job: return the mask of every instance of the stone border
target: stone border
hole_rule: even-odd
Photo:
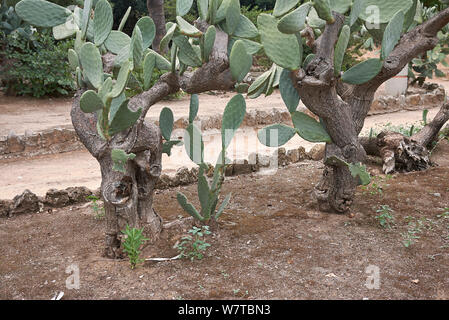
[[[11,200],[0,200],[0,217],[11,217],[18,214],[42,212],[46,209],[53,208],[60,208],[70,205],[88,202],[87,196],[94,195],[100,198],[100,190],[91,190],[85,187],[70,187],[62,190],[54,189],[49,189],[44,197],[40,197],[33,193],[27,189],[21,194],[16,196]],[[307,160],[321,161],[324,156],[324,144],[317,144],[307,153],[303,147],[287,150],[283,148],[276,149],[271,156],[253,153],[249,155],[249,159],[237,160],[226,166],[226,176],[235,176],[254,173],[265,169],[269,167],[272,159],[276,157],[278,166],[281,167]],[[186,167],[179,168],[174,176],[170,176],[166,174],[162,174],[155,187],[156,189],[161,190],[192,184],[197,182],[198,176],[198,167],[191,168],[190,170]],[[213,176],[213,166],[210,164],[210,169],[207,174],[209,178]]]
[[[37,133],[28,132],[23,135],[18,136],[12,132],[7,136],[0,137],[0,160],[5,159],[14,159],[39,155],[53,154],[84,149],[84,147],[80,141],[73,128],[56,128]],[[427,106],[438,105],[444,102],[446,95],[443,87],[436,84],[426,84],[424,88],[414,87],[409,88],[407,95],[402,95],[398,97],[387,96],[379,96],[373,103],[368,115],[373,115],[389,113],[404,110],[416,110],[423,109]],[[269,111],[252,110],[246,114],[242,126],[245,127],[260,127],[277,123],[292,125],[290,114],[287,110],[273,109]],[[201,118],[201,130],[221,129],[222,116],[218,114],[217,115]],[[185,129],[188,125],[188,118],[182,117],[177,120],[174,125],[174,129]]]

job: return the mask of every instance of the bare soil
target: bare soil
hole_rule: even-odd
[[[375,183],[366,188],[359,187],[351,215],[343,215],[320,213],[310,194],[321,173],[322,163],[308,161],[279,169],[276,175],[248,175],[226,179],[223,194],[233,193],[230,205],[207,240],[211,245],[203,260],[178,260],[158,263],[148,262],[131,271],[128,260],[109,260],[102,257],[105,220],[96,220],[92,208],[85,205],[59,209],[37,214],[28,214],[0,220],[0,299],[49,299],[58,291],[65,291],[64,299],[362,299],[449,299],[449,217],[441,216],[449,205],[449,167],[446,159],[449,152],[449,143],[443,142],[434,153],[434,160],[441,164],[424,172],[399,174],[389,177],[379,174],[380,167],[370,167]],[[155,209],[168,223],[187,216],[176,202],[176,192],[180,190],[196,205],[196,185],[157,192],[155,196]],[[143,250],[143,257],[172,257],[179,254],[173,247],[186,230],[168,230],[156,245],[148,246]],[[66,268],[74,263],[80,267],[80,289],[66,289]],[[376,212],[381,205],[388,205],[393,210],[394,222],[391,229],[381,227]],[[369,275],[365,269],[371,265],[378,266],[380,273],[380,289],[368,289],[365,285]],[[414,231],[419,238],[407,248],[402,243],[408,230]]]

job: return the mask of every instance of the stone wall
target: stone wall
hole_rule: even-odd
[[[16,135],[12,132],[7,136],[0,137],[0,159],[8,159],[66,152],[77,150],[84,148],[77,136],[73,128],[59,128],[55,129],[51,129],[38,133],[28,132],[23,135]],[[411,87],[406,94],[398,97],[386,96],[378,96],[373,103],[369,115],[381,114],[395,112],[402,110],[416,110],[435,107],[441,105],[445,99],[445,92],[443,87],[435,84],[426,84],[422,87]],[[281,123],[292,125],[290,114],[286,109],[275,109],[268,111],[252,110],[245,115],[244,121],[242,126],[253,127],[261,127],[272,124]],[[222,116],[218,114],[210,117],[201,118],[201,130],[221,129]],[[174,129],[182,129],[188,127],[188,118],[179,118],[174,125]]]

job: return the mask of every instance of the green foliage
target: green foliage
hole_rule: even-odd
[[[376,213],[380,214],[375,217],[378,221],[382,228],[384,228],[391,229],[394,224],[393,210],[387,205],[381,205],[379,209],[375,211],[377,212]]]
[[[200,228],[194,226],[188,232],[190,235],[185,236],[181,238],[181,242],[177,244],[175,248],[178,250],[180,258],[185,258],[194,261],[195,259],[199,260],[203,259],[205,251],[212,245],[206,242],[206,236],[210,235],[209,226],[203,226]]]
[[[125,230],[121,232],[125,235],[125,241],[123,242],[123,246],[124,250],[128,256],[130,263],[131,269],[133,269],[139,264],[144,262],[144,259],[140,258],[141,251],[140,250],[141,246],[143,245],[145,241],[150,239],[144,238],[143,234],[144,228],[140,229],[135,228],[131,228],[127,225]]]
[[[111,156],[113,163],[113,167],[112,169],[119,172],[126,173],[125,166],[127,161],[129,160],[133,160],[136,156],[136,155],[132,153],[128,154],[122,150],[118,149],[113,149],[111,152]]]
[[[103,219],[105,215],[105,211],[104,206],[102,206],[97,202],[100,200],[97,196],[93,195],[91,195],[85,198],[91,202],[91,207],[93,211],[95,214],[95,220],[101,220]]]
[[[4,52],[5,59],[12,61],[11,67],[5,70],[1,77],[6,83],[6,92],[18,95],[31,95],[35,97],[62,95],[68,95],[75,89],[75,85],[68,61],[67,54],[68,49],[73,47],[73,40],[54,41],[48,31],[35,32],[32,37],[33,41],[29,43],[29,38],[23,37],[18,33],[12,33],[5,38],[7,42]]]

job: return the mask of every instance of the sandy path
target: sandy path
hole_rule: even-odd
[[[44,195],[49,188],[65,188],[71,186],[85,186],[92,189],[98,188],[101,180],[99,166],[94,158],[86,151],[72,152],[33,158],[7,161],[0,162],[0,199],[9,199],[20,193],[26,188],[39,195]],[[265,147],[258,142],[255,129],[248,128],[239,131],[228,150],[228,157],[232,159],[243,159],[253,152],[268,154],[272,153],[274,149]],[[419,122],[422,116],[422,111],[409,111],[382,115],[371,116],[366,119],[364,131],[368,133],[370,128],[389,123],[396,125]],[[184,166],[191,167],[195,165],[187,156],[183,147],[175,147],[171,158],[164,155],[163,162],[164,173],[171,174],[175,173],[177,168]],[[205,149],[205,160],[214,164],[220,149],[220,136],[218,130],[204,133]],[[308,150],[315,144],[307,142],[297,136],[286,145],[286,149],[292,149],[302,145]],[[438,108],[429,110],[429,119],[437,113]]]

